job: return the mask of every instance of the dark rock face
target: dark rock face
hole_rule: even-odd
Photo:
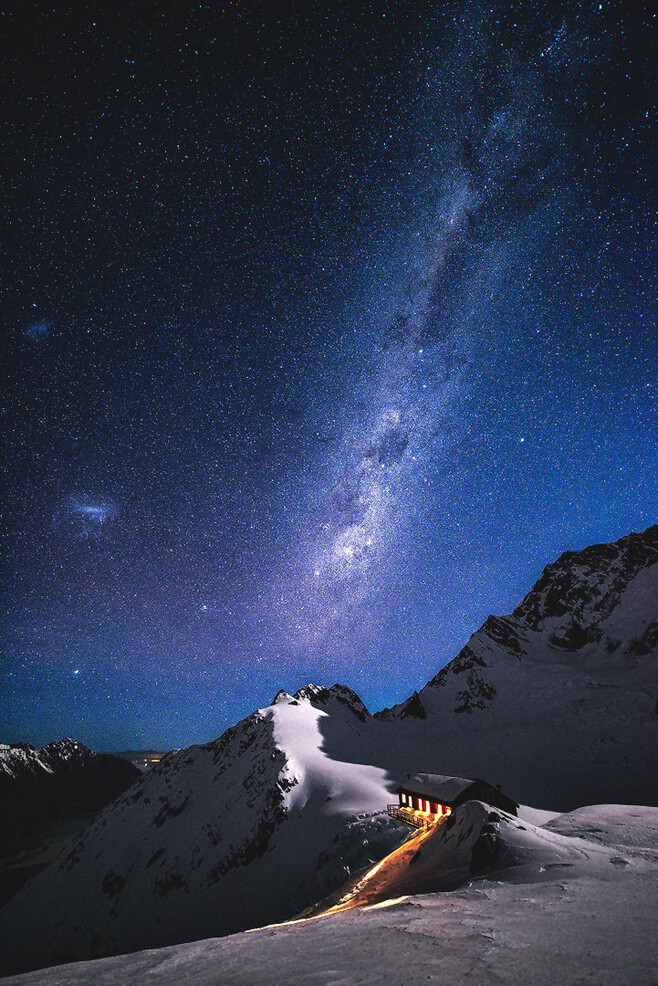
[[[411,696],[398,706],[381,710],[375,713],[373,718],[384,721],[410,719],[418,719],[423,720],[427,719],[427,712],[420,696],[416,690]]]
[[[633,652],[639,656],[644,656],[653,652],[658,646],[658,623],[649,626],[641,637],[632,641],[630,647]]]
[[[551,635],[550,640],[551,644],[555,647],[567,651],[576,651],[581,649],[589,643],[600,639],[600,635],[595,628],[589,628],[583,627],[573,620],[570,620],[566,625],[557,632]]]
[[[417,691],[414,691],[411,697],[406,701],[404,710],[402,714],[403,717],[411,717],[419,719],[427,719],[427,714],[421,699]]]
[[[458,713],[471,713],[478,709],[486,709],[496,695],[496,690],[493,685],[488,683],[472,669],[468,674],[465,688],[457,693],[454,711]]]
[[[575,649],[592,638],[583,636],[612,612],[624,588],[640,571],[658,563],[658,524],[641,533],[633,533],[615,543],[594,545],[578,552],[564,552],[555,563],[547,566],[536,584],[514,611],[513,618],[532,630],[540,630],[546,619],[567,617],[572,630],[567,641],[567,649]]]
[[[37,749],[25,743],[16,744],[0,753],[0,838],[13,843],[27,830],[45,826],[54,821],[83,816],[95,812],[111,802],[141,776],[139,770],[127,761],[120,758],[93,752],[83,745],[70,739],[64,739]]]
[[[489,637],[501,646],[518,655],[524,652],[524,644],[527,639],[520,631],[520,627],[507,617],[498,617],[490,615],[483,625],[482,630],[487,633]]]
[[[470,643],[465,645],[455,658],[444,668],[435,675],[428,683],[428,687],[438,687],[444,685],[448,679],[449,675],[458,675],[467,672],[472,672],[479,668],[486,668],[487,664],[483,657],[478,654],[470,645]],[[483,633],[485,624],[482,629],[477,633]]]
[[[469,643],[463,647],[457,656],[430,681],[426,687],[439,688],[445,685],[451,676],[458,676],[458,681],[461,686],[455,697],[453,712],[469,714],[479,709],[485,709],[490,705],[496,694],[496,688],[482,676],[479,669],[486,669],[488,665],[484,659]],[[513,633],[504,619],[489,617],[478,633],[490,635],[489,628],[493,630],[499,640],[512,641],[512,651],[520,657],[519,636]]]

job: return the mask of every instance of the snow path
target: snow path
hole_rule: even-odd
[[[342,893],[336,903],[319,912],[318,916],[324,916],[351,909],[384,906],[387,902],[380,902],[368,905],[370,885],[382,870],[397,869],[398,861],[402,858],[411,857],[416,853],[421,842],[430,835],[430,830],[425,830],[420,832],[414,833],[413,837],[399,846],[369,870],[346,892]],[[373,889],[376,894],[378,885]]]

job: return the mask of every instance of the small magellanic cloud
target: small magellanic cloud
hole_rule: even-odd
[[[44,338],[48,336],[50,331],[50,327],[47,322],[42,320],[31,323],[26,330],[26,334],[29,339],[35,340]]]

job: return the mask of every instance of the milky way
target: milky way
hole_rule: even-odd
[[[486,335],[498,330],[504,347],[512,340],[490,302],[504,292],[504,278],[529,263],[527,241],[541,242],[542,211],[552,206],[567,180],[572,179],[578,156],[572,144],[555,138],[569,128],[567,88],[584,65],[594,71],[591,52],[579,50],[582,40],[568,39],[565,24],[539,32],[524,57],[491,58],[490,17],[471,11],[457,23],[442,79],[417,79],[424,118],[424,137],[430,156],[422,182],[414,188],[413,226],[393,249],[403,260],[404,270],[388,301],[389,312],[365,334],[365,347],[347,358],[371,369],[355,389],[345,388],[340,440],[327,451],[326,475],[315,499],[315,531],[302,531],[296,569],[283,580],[290,589],[278,594],[292,627],[291,642],[303,651],[312,644],[352,651],[380,614],[375,600],[391,579],[400,542],[413,536],[413,509],[438,464],[445,463],[463,426],[463,397]],[[436,104],[450,101],[458,124],[444,132],[427,126]],[[487,73],[488,89],[478,89],[477,101],[465,89],[465,80]]]
[[[355,17],[325,5],[310,19],[295,9],[246,3],[89,16],[38,5],[9,18],[11,99],[7,135],[11,180],[4,305],[11,327],[6,364],[6,596],[1,739],[44,742],[66,733],[100,748],[153,747],[206,740],[286,687],[344,679],[374,708],[402,699],[451,659],[489,613],[508,613],[559,552],[622,536],[655,522],[656,409],[655,259],[652,254],[652,109],[648,14],[621,3],[388,4]]]

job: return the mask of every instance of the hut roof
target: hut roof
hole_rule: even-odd
[[[417,773],[412,775],[401,785],[399,789],[425,798],[429,798],[443,804],[451,804],[474,783],[473,779],[426,773]]]

